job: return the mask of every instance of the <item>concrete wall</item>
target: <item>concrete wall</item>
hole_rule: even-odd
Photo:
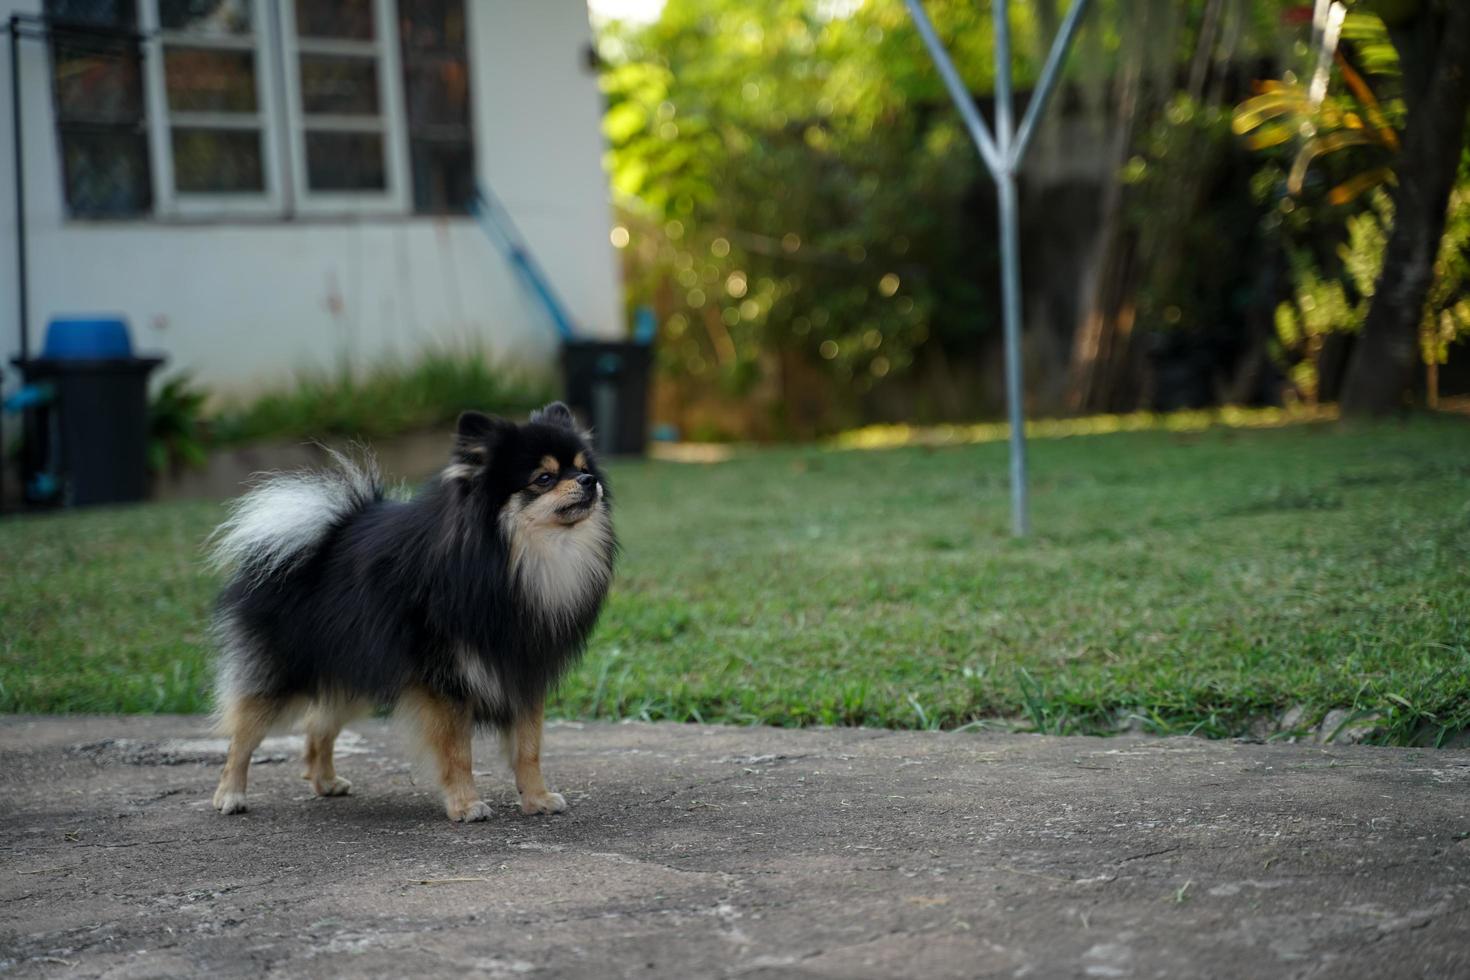
[[[48,318],[62,313],[116,311],[130,318],[137,348],[165,352],[171,370],[186,370],[223,392],[284,383],[292,370],[335,365],[345,356],[362,365],[428,344],[476,341],[507,360],[550,365],[556,338],[544,314],[513,277],[503,259],[470,218],[387,218],[86,221],[65,217],[46,46],[37,40],[21,43],[32,350],[38,350]],[[478,170],[506,203],[573,315],[591,335],[616,336],[623,330],[620,281],[609,235],[607,180],[601,168],[600,96],[583,54],[590,34],[583,0],[469,0],[472,92]],[[0,47],[0,118],[0,344],[9,385],[16,380],[7,363],[18,351],[16,244],[8,47]],[[39,11],[41,0],[0,0],[0,15]]]

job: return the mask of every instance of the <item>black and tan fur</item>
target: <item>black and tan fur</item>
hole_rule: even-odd
[[[224,814],[245,810],[249,757],[267,733],[302,719],[306,740],[304,776],[320,796],[347,795],[351,783],[336,774],[332,748],[344,723],[378,708],[390,708],[407,719],[432,758],[450,819],[480,821],[491,814],[472,782],[471,737],[478,727],[502,734],[524,813],[564,811],[565,799],[548,789],[539,769],[543,711],[546,693],[581,653],[610,584],[616,547],[605,477],[566,407],[555,402],[521,425],[471,412],[460,418],[449,464],[409,502],[387,501],[374,468],[339,457],[331,472],[271,476],[240,500],[214,537],[216,559],[234,572],[219,601],[215,623],[220,652],[217,691],[217,719],[232,741],[213,805]]]

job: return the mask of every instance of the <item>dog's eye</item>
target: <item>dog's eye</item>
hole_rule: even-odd
[[[553,476],[549,473],[542,473],[533,481],[535,485],[543,488],[551,485],[553,481]]]

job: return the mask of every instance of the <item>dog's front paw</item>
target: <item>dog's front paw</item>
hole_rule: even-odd
[[[559,793],[547,791],[537,794],[520,794],[520,809],[522,813],[527,815],[561,813],[567,809],[566,799]]]
[[[227,815],[245,812],[247,810],[246,795],[242,792],[228,791],[222,787],[213,795],[213,806],[223,815]]]
[[[334,777],[330,780],[312,779],[312,785],[317,795],[324,797],[345,796],[350,794],[352,784],[347,779],[340,777]]]
[[[466,804],[448,804],[446,810],[450,819],[457,822],[479,822],[487,820],[491,815],[491,808],[484,802],[477,799]]]

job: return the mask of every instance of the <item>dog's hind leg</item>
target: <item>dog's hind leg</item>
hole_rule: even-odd
[[[468,706],[456,703],[421,688],[405,696],[403,705],[410,710],[419,728],[419,735],[434,757],[442,789],[446,812],[452,821],[473,822],[486,820],[492,814],[489,806],[480,799],[474,784],[471,761],[472,755],[473,718]]]
[[[323,700],[314,702],[308,710],[305,722],[304,778],[310,781],[318,796],[341,796],[350,794],[351,784],[347,779],[336,776],[334,764],[334,744],[349,714],[346,706]]]
[[[514,773],[522,814],[542,814],[559,813],[568,809],[563,795],[548,790],[540,769],[540,752],[543,728],[543,706],[539,702],[530,709],[517,716],[506,736],[509,759]]]
[[[252,754],[260,744],[271,725],[281,713],[283,705],[275,699],[249,695],[236,698],[226,704],[222,713],[222,728],[231,735],[227,758],[218,787],[213,798],[213,806],[223,814],[231,814],[245,811],[248,770]]]

